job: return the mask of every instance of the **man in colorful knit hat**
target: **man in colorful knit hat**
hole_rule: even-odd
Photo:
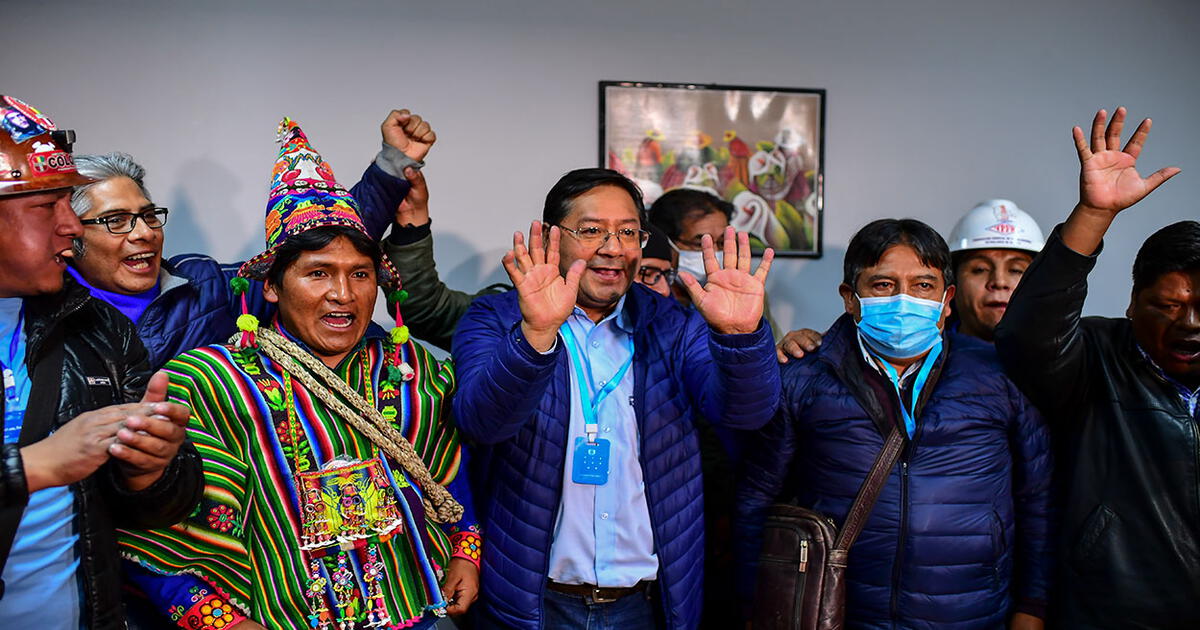
[[[452,367],[411,341],[399,317],[397,275],[363,226],[355,199],[335,181],[331,168],[310,145],[298,125],[286,118],[280,126],[283,144],[274,172],[266,222],[267,250],[241,266],[239,277],[264,281],[263,296],[278,306],[277,318],[262,325],[248,313],[237,321],[242,333],[236,344],[208,346],[185,353],[168,364],[171,398],[192,405],[189,433],[204,458],[206,490],[200,509],[182,525],[167,529],[128,532],[122,542],[125,554],[151,570],[176,576],[148,594],[185,628],[269,627],[334,629],[429,627],[442,615],[463,612],[476,596],[481,541],[470,508],[470,494],[457,472],[464,458],[456,428],[441,419],[455,382]],[[391,290],[398,326],[388,334],[370,323],[379,285]]]

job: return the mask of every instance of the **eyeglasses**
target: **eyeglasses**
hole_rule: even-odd
[[[641,229],[627,228],[620,229],[615,232],[610,232],[594,226],[587,226],[576,229],[559,226],[562,230],[570,233],[583,244],[589,246],[601,247],[607,242],[609,238],[615,235],[621,245],[627,248],[643,248],[649,240],[649,232]]]
[[[103,225],[111,234],[126,234],[134,230],[139,219],[144,222],[146,226],[155,229],[161,229],[165,224],[169,210],[165,207],[154,207],[138,213],[132,213],[124,212],[112,214],[104,217],[92,219],[81,219],[80,223],[86,225]]]
[[[644,284],[653,286],[658,283],[660,279],[665,279],[668,285],[674,283],[677,277],[677,271],[671,268],[663,269],[647,266],[641,266],[638,271],[639,280]]]

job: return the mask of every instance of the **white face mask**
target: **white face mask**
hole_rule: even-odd
[[[706,274],[703,261],[703,251],[698,251],[680,250],[676,249],[679,255],[678,268],[679,271],[686,271],[692,275],[703,285],[706,280]],[[723,261],[723,251],[717,251],[715,255],[719,264]]]

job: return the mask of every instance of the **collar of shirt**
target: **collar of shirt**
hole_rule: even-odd
[[[627,294],[622,296],[612,312],[594,324],[594,326],[599,326],[611,321],[619,329],[627,333],[633,334],[633,329],[624,308]],[[570,318],[575,318],[578,323],[584,324],[585,329],[590,329],[593,325],[586,312],[576,304]]]
[[[857,333],[856,337],[861,352],[865,362],[869,365],[889,382],[891,382],[891,378],[883,367],[879,363],[882,359],[875,357],[867,348],[862,338],[861,333]],[[899,377],[899,384],[902,388],[908,379],[917,373],[923,364],[925,357],[909,365]]]
[[[1200,405],[1200,388],[1192,389],[1168,375],[1139,344],[1135,340],[1135,346],[1141,356],[1151,368],[1152,372],[1162,380],[1174,386],[1191,415],[1195,416]]]

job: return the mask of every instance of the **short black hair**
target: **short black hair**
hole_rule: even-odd
[[[571,202],[577,197],[597,187],[606,185],[618,187],[627,192],[633,200],[640,223],[646,223],[644,202],[641,190],[634,182],[617,171],[603,168],[584,168],[570,171],[562,176],[547,194],[544,207],[542,221],[550,225],[559,225],[571,209]]]
[[[927,224],[915,219],[880,219],[867,224],[855,234],[848,245],[843,264],[843,282],[851,287],[855,286],[858,275],[865,269],[877,264],[887,250],[896,245],[906,245],[914,249],[922,265],[941,270],[946,286],[954,285],[954,275],[948,245],[940,234]]]
[[[1164,274],[1177,271],[1192,272],[1200,270],[1200,222],[1192,220],[1185,220],[1161,228],[1144,241],[1135,258],[1132,271],[1134,293],[1152,285]]]
[[[275,258],[266,274],[267,281],[276,287],[280,287],[286,270],[306,251],[316,251],[322,249],[339,237],[346,237],[357,251],[370,258],[376,270],[381,263],[382,253],[377,243],[364,233],[351,227],[339,225],[328,225],[307,230],[285,240],[276,251]]]
[[[671,261],[673,251],[668,238],[663,232],[652,224],[648,224],[645,228],[649,233],[649,237],[646,244],[642,249],[642,258],[652,258]]]
[[[648,211],[649,221],[664,232],[671,240],[678,240],[682,232],[684,219],[690,214],[696,212],[703,216],[716,212],[721,212],[732,222],[734,208],[732,204],[710,193],[701,190],[688,188],[679,188],[666,193],[657,199]]]

